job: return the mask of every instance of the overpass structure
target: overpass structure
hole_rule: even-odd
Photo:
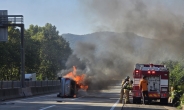
[[[8,11],[6,10],[0,10],[0,41],[8,41],[8,26],[15,26],[13,27],[17,26],[21,28],[21,49],[20,47],[21,53],[21,87],[23,88],[25,87],[24,83],[25,79],[25,53],[24,46],[25,48],[24,43],[24,30],[23,15],[8,15]]]

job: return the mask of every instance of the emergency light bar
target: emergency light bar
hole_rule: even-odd
[[[135,75],[136,76],[140,76],[139,70],[135,70],[134,76]]]
[[[152,71],[148,71],[149,75],[151,72]]]
[[[155,71],[152,71],[152,74],[155,74]]]
[[[152,74],[150,73],[155,74],[155,70],[150,71],[152,70],[148,70],[148,74]]]

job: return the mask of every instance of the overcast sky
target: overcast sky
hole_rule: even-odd
[[[0,10],[8,10],[8,14],[11,15],[23,15],[24,17],[24,22],[26,30],[28,28],[30,24],[38,25],[39,26],[43,26],[47,23],[51,23],[51,24],[56,26],[58,31],[60,32],[60,34],[66,33],[79,34],[79,35],[86,34],[94,32],[94,28],[96,25],[100,25],[101,24],[96,24],[92,22],[92,19],[89,19],[89,15],[90,11],[89,9],[89,13],[85,11],[86,6],[85,8],[83,1],[89,1],[87,0],[0,0]],[[184,10],[184,0],[154,0],[150,1],[146,0],[147,1],[147,5],[151,7],[151,6],[154,7],[158,5],[162,5],[168,9],[168,11],[173,11],[176,13],[182,14]],[[107,0],[103,0],[105,2]],[[101,0],[99,0],[99,1],[103,1]]]

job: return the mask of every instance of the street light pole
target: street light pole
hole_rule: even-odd
[[[23,24],[19,27],[21,27],[21,84],[24,89],[25,86],[25,55],[24,42],[24,24]]]

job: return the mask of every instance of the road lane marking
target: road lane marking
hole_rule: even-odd
[[[112,106],[110,110],[114,110],[114,109],[119,102],[119,98],[113,106]]]
[[[45,107],[41,109],[38,110],[43,110],[56,106],[54,105],[50,105],[52,106]]]

